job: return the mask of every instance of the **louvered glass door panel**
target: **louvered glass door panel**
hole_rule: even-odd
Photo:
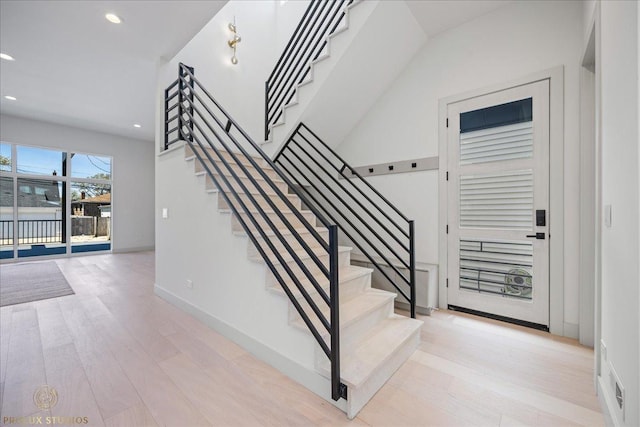
[[[496,174],[460,175],[460,227],[467,228],[516,229],[532,230],[533,192],[533,170],[522,170]]]
[[[515,298],[531,300],[533,291],[533,279],[532,275],[533,259],[533,244],[529,242],[521,242],[493,240],[460,240],[459,252],[460,260],[460,288],[481,293],[494,294]]]
[[[447,200],[446,257],[448,285],[446,293],[447,305],[548,327],[550,322],[549,249],[549,140],[550,131],[549,80],[542,80],[467,98],[447,105],[446,149],[447,159],[446,191],[443,196]],[[545,221],[536,222],[537,211],[545,214]]]
[[[526,158],[531,158],[533,155],[533,121],[496,127],[463,133],[460,134],[460,164],[463,165]]]

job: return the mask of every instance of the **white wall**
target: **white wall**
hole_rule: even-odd
[[[640,157],[638,118],[639,109],[638,80],[639,75],[638,30],[638,3],[625,1],[602,1],[600,5],[600,35],[599,79],[601,92],[600,105],[601,116],[602,180],[602,208],[610,204],[612,212],[611,226],[602,225],[601,248],[602,277],[601,290],[601,338],[607,348],[606,356],[602,355],[600,368],[602,376],[600,382],[608,408],[616,425],[627,426],[640,426],[640,373],[639,326],[640,274],[640,196],[638,190],[640,183]],[[625,419],[617,409],[609,375],[612,367],[625,388],[626,398]]]
[[[248,134],[258,143],[264,140],[264,98],[265,82],[304,11],[307,2],[289,1],[283,4],[279,1],[248,1],[229,1],[211,21],[169,62],[160,66],[158,74],[158,93],[161,94],[166,87],[177,78],[178,64],[182,62],[195,68],[195,76]],[[237,30],[242,39],[237,48],[238,65],[231,64],[232,50],[227,43],[233,36],[227,25],[233,21],[235,15]],[[157,120],[157,136],[162,134],[162,120]]]
[[[153,248],[154,244],[154,149],[152,143],[50,123],[11,116],[4,115],[0,117],[0,137],[4,142],[60,149],[109,156],[113,157],[113,214],[112,243],[114,252]]]
[[[527,1],[510,4],[430,39],[410,64],[339,147],[338,151],[355,166],[438,155],[438,99],[505,82],[560,65],[565,66],[564,117],[565,133],[564,137],[565,169],[564,182],[565,204],[565,322],[577,332],[578,316],[578,226],[579,146],[579,64],[582,46],[582,3],[570,1],[548,2]],[[419,262],[438,263],[438,171],[371,177],[373,183],[409,216],[416,220],[416,255]]]

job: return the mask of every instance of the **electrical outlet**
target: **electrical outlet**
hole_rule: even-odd
[[[193,281],[188,279],[187,278],[185,285],[188,289],[193,289]]]
[[[602,340],[601,339],[600,348],[601,357],[603,361],[607,361],[607,348],[605,342]]]

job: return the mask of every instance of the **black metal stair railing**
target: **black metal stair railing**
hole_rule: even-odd
[[[181,140],[189,145],[208,176],[215,184],[232,212],[331,363],[332,399],[346,398],[346,386],[340,382],[340,357],[338,271],[338,245],[337,226],[327,220],[319,210],[311,208],[316,218],[329,232],[328,243],[318,232],[315,225],[311,224],[263,168],[263,164],[273,169],[282,181],[295,191],[295,186],[288,178],[280,173],[271,160],[199,82],[195,77],[193,68],[180,64],[178,79],[165,89],[165,149]],[[300,232],[308,232],[321,251],[319,255],[302,236]],[[305,281],[311,285],[311,290],[321,297],[317,303],[305,285]],[[286,206],[286,211],[295,217],[296,223],[278,208],[278,204]],[[304,194],[296,192],[305,205],[310,205]],[[319,305],[328,305],[328,317],[323,311]],[[292,242],[285,237],[286,231],[296,240]],[[248,148],[258,153],[257,158],[249,154]],[[296,288],[303,299],[299,300],[294,294]],[[327,331],[329,338],[325,340],[321,328]],[[328,295],[321,283],[328,283]],[[321,257],[328,257],[328,262],[321,261]],[[288,264],[292,260],[296,265]]]
[[[361,176],[307,126],[300,122],[273,160],[286,173],[311,200],[314,208],[322,211],[326,216],[337,224],[341,230],[362,252],[383,276],[409,304],[411,317],[415,318],[416,295],[415,272],[415,240],[414,221],[409,219],[366,180]]]
[[[328,36],[334,33],[346,15],[346,7],[352,4],[355,0],[312,0],[297,27],[277,62],[273,70],[265,83],[265,140],[269,140],[270,127],[278,121],[282,115],[284,107],[291,101],[297,90],[297,85],[303,82],[310,72],[311,68],[311,63],[319,57],[327,43]]]

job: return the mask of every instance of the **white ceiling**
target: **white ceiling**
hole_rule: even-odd
[[[406,3],[418,22],[422,27],[429,38],[439,33],[448,29],[453,28],[487,13],[499,7],[509,4],[513,0],[405,0]]]
[[[1,0],[0,5],[0,50],[14,57],[15,61],[0,60],[0,109],[2,113],[17,115],[151,141],[154,137],[156,63],[162,58],[170,59],[219,11],[226,1],[53,1],[19,1]],[[109,12],[116,13],[124,22],[116,25],[107,21],[104,16]],[[17,101],[5,100],[4,95],[16,96]],[[142,124],[142,129],[133,128],[134,123]]]
[[[0,50],[15,57],[15,61],[0,60],[0,112],[151,141],[154,139],[155,92],[156,66],[159,60],[172,58],[223,6],[228,0],[126,1],[0,0]],[[429,37],[473,19],[510,2],[506,0],[405,0],[411,11]],[[117,25],[108,22],[103,16],[109,12],[116,13],[124,21]],[[4,95],[16,96],[17,101],[5,100]],[[142,124],[142,129],[133,128],[134,123]]]

